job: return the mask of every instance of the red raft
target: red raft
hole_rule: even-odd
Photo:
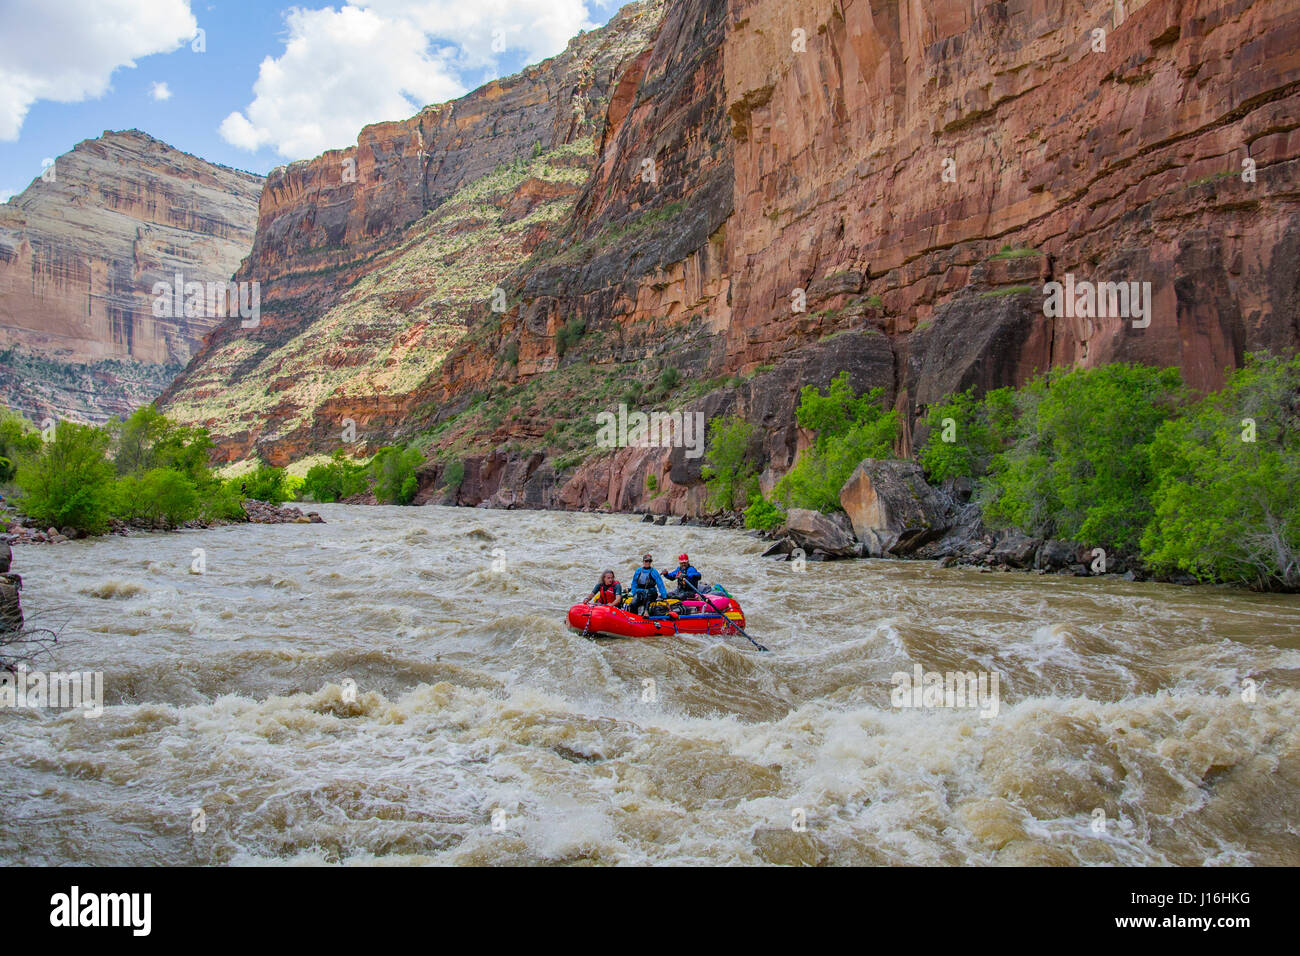
[[[729,621],[741,628],[745,627],[745,619],[739,603],[729,596],[710,594],[707,598],[708,604],[698,600],[683,602],[683,610],[676,616],[645,616],[607,605],[574,604],[568,611],[568,624],[571,630],[591,637],[633,637],[640,638],[678,634],[704,634],[715,635],[735,632]]]

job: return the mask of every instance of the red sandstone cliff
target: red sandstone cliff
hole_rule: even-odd
[[[137,130],[112,132],[77,145],[19,195],[0,207],[0,349],[0,399],[33,417],[52,416],[99,420],[129,411],[154,398],[200,345],[203,337],[218,321],[215,316],[155,316],[153,283],[173,283],[176,272],[193,282],[227,280],[251,247],[261,177],[212,164],[175,149]]]
[[[335,447],[342,419],[366,414],[370,443],[417,435],[432,451],[425,495],[436,495],[452,457],[469,465],[454,501],[698,510],[698,462],[670,450],[634,449],[592,455],[590,419],[622,398],[742,414],[764,426],[772,477],[788,466],[798,442],[791,415],[798,389],[848,369],[859,387],[881,385],[911,422],[922,405],[968,385],[1018,384],[1048,366],[1128,360],[1180,366],[1192,386],[1211,386],[1250,349],[1295,350],[1300,331],[1300,14],[1286,0],[1150,0],[1146,3],[937,0],[929,4],[847,0],[672,0],[650,30],[644,15],[589,89],[554,60],[508,83],[552,138],[570,134],[560,109],[578,101],[592,106],[593,152],[563,210],[521,241],[484,247],[493,268],[431,309],[446,319],[438,348],[425,347],[404,376],[400,336],[423,335],[408,321],[351,319],[333,362],[381,353],[393,386],[351,376],[307,413],[275,404],[310,368],[272,375],[292,358],[247,343],[225,367],[269,383],[266,399],[246,400],[223,437],[230,457],[258,451],[280,461]],[[520,162],[534,136],[448,139],[447,115],[495,129],[514,113],[480,90],[466,99],[363,134],[356,158],[384,157],[384,173],[339,201],[325,182],[341,160],[334,153],[268,180],[250,271],[264,266],[278,278],[299,339],[318,329],[321,310],[354,293],[363,273],[389,277],[389,300],[429,302],[401,246],[450,228],[436,213],[496,162]],[[1115,316],[1079,321],[1044,316],[1043,284],[1070,274],[1081,280],[1151,283],[1150,325]],[[183,409],[205,373],[201,354],[169,397]],[[499,206],[534,203],[522,182],[491,198]],[[493,315],[481,303],[493,284],[507,292],[508,310]],[[423,257],[431,270],[463,268],[463,254]],[[652,386],[671,366],[682,383],[656,393]]]

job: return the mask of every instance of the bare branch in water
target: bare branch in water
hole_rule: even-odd
[[[25,623],[20,628],[0,630],[0,673],[6,672],[13,673],[21,665],[29,666],[52,656],[54,648],[67,625],[67,619],[42,627],[43,620],[55,615],[48,611],[37,614],[25,614]]]

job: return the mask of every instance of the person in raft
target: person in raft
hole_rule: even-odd
[[[614,570],[607,569],[603,573],[599,582],[592,590],[591,594],[585,603],[601,605],[617,605],[622,599],[623,591],[620,583],[615,580]]]
[[[677,587],[673,596],[678,599],[690,597],[695,597],[699,589],[702,577],[701,573],[691,565],[688,554],[682,553],[678,559],[678,567],[674,570],[666,572],[663,576],[669,580],[676,581]]]
[[[658,571],[653,568],[653,557],[647,553],[642,557],[642,566],[634,572],[629,587],[631,600],[627,608],[632,612],[639,613],[656,599],[661,600],[666,599],[667,593],[663,580]]]

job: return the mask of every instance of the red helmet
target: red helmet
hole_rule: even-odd
[[[678,559],[679,563],[689,563],[689,558],[687,554],[684,553],[679,555]]]

